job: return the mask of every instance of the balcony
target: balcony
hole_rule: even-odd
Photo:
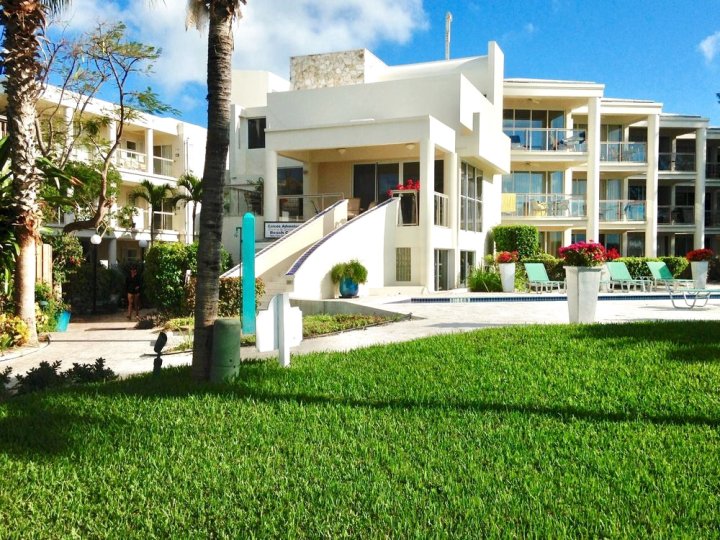
[[[561,128],[524,128],[522,129],[505,129],[504,132],[510,138],[512,150],[551,152],[586,152],[585,134],[585,130],[577,130]]]
[[[419,225],[419,202],[418,191],[414,189],[405,189],[401,190],[390,190],[389,193],[391,197],[400,197],[400,210],[398,214],[397,226],[415,226]]]
[[[665,153],[659,153],[659,158],[658,167],[660,171],[693,172],[695,171],[696,165],[696,153],[685,153],[667,152]]]
[[[601,142],[600,153],[600,161],[604,162],[647,163],[647,145],[643,142]]]
[[[694,206],[677,206],[663,205],[658,207],[658,211],[657,224],[694,225]]]
[[[123,149],[118,149],[114,155],[114,163],[117,167],[135,171],[147,172],[146,159],[146,154],[131,150]]]
[[[503,193],[501,210],[503,216],[514,217],[569,218],[582,218],[586,216],[586,203],[584,197],[560,194],[526,193]]]
[[[706,177],[709,179],[720,179],[720,163],[713,162],[706,164]]]
[[[636,200],[599,200],[599,220],[602,222],[644,222],[646,218],[646,201]]]

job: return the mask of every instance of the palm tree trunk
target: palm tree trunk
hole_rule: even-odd
[[[203,182],[202,210],[200,214],[200,230],[198,254],[198,273],[196,295],[192,374],[196,380],[208,379],[212,354],[213,325],[218,313],[220,258],[223,212],[223,191],[226,159],[229,145],[231,70],[231,61],[233,49],[232,20],[233,10],[226,5],[228,0],[218,0],[209,2],[208,59],[208,125]]]
[[[44,9],[40,3],[17,0],[4,0],[0,20],[4,28],[5,67],[6,71],[5,86],[7,97],[8,140],[13,182],[13,198],[15,214],[15,231],[20,250],[15,269],[15,288],[16,314],[26,322],[29,328],[31,345],[37,345],[34,293],[36,274],[36,240],[39,236],[40,212],[37,196],[41,179],[34,164],[38,153],[35,137],[36,103],[40,92],[39,67],[37,60],[38,41],[37,30],[44,28]]]

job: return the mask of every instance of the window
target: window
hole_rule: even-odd
[[[502,193],[563,193],[563,171],[515,171],[508,175],[503,176],[502,185]]]
[[[411,281],[411,248],[405,247],[398,247],[396,250],[396,281],[401,282],[407,282]]]
[[[476,257],[476,253],[473,251],[460,251],[460,285],[467,286],[467,279],[475,265]]]
[[[564,138],[565,116],[563,111],[515,109],[505,109],[503,113],[503,128],[505,133],[510,136],[513,143],[525,148],[537,150],[548,150],[552,148],[551,141],[557,141]],[[562,130],[563,134],[558,134],[556,130]]]
[[[248,119],[248,148],[251,149],[265,148],[265,140],[266,118],[262,118]]]
[[[460,208],[460,229],[465,230],[479,232],[482,230],[482,204],[481,206],[483,172],[475,167],[465,162],[461,162]]]

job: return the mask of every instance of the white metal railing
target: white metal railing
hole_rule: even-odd
[[[447,195],[436,192],[434,194],[434,224],[438,226],[449,227],[449,200]]]
[[[638,200],[599,200],[599,220],[602,222],[643,222],[646,218],[646,201]]]
[[[401,190],[388,190],[391,197],[400,197],[400,210],[398,213],[398,226],[414,226],[419,225],[419,203],[418,190],[412,189],[405,189]]]
[[[160,156],[153,156],[153,173],[157,175],[168,176],[172,176],[172,170],[173,160],[168,158],[158,157]]]
[[[501,210],[503,215],[519,217],[586,217],[586,202],[583,196],[541,193],[502,193]]]
[[[119,149],[115,152],[114,157],[115,165],[121,168],[129,169],[131,170],[146,171],[146,154],[131,150],[125,149]]]
[[[280,220],[289,221],[306,221],[338,201],[345,198],[343,193],[340,192],[309,195],[282,195],[278,196],[278,215]]]
[[[604,162],[622,162],[643,163],[647,163],[647,144],[643,142],[601,142],[600,155],[600,160]]]
[[[662,171],[671,171],[694,172],[696,167],[696,153],[681,153],[673,152],[665,153],[659,153],[658,169]]]
[[[511,129],[504,129],[504,133],[510,137],[511,144],[511,148],[516,150],[537,151],[586,152],[585,130],[579,130],[563,128],[513,128]]]
[[[694,206],[683,206],[659,205],[658,208],[657,224],[687,224],[691,225],[695,223],[694,214]]]

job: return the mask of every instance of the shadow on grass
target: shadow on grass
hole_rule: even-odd
[[[380,411],[400,411],[407,412],[428,410],[537,416],[555,419],[562,422],[623,423],[653,424],[660,426],[701,426],[715,428],[720,427],[720,418],[711,415],[673,414],[654,414],[638,410],[608,411],[565,405],[549,406],[475,399],[442,399],[424,398],[414,400],[402,397],[385,399],[359,398],[322,394],[322,388],[317,394],[292,390],[293,382],[317,376],[302,369],[285,370],[278,368],[273,360],[265,361],[243,362],[237,380],[232,383],[214,385],[192,381],[189,367],[165,368],[160,376],[144,375],[109,383],[35,394],[12,399],[5,403],[6,415],[0,418],[0,451],[24,459],[33,459],[71,453],[88,444],[82,434],[91,431],[100,431],[112,421],[114,428],[124,424],[129,425],[133,422],[101,409],[96,416],[75,414],[71,409],[73,395],[107,397],[135,397],[143,399],[182,399],[201,396],[215,396],[267,404],[297,404],[302,406],[363,408]],[[269,390],[261,388],[274,379],[280,379],[288,391]]]

